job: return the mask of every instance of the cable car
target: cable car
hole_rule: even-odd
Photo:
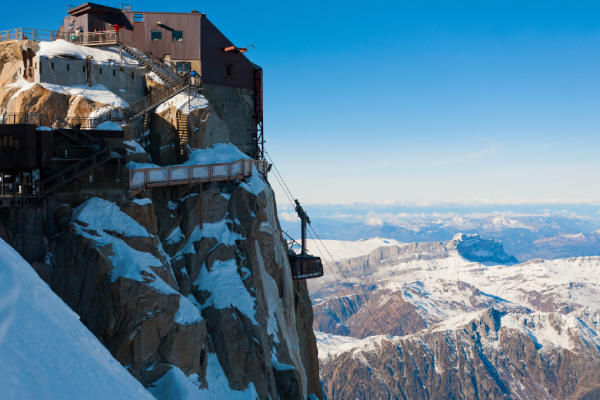
[[[288,257],[291,267],[293,280],[302,280],[316,278],[323,276],[323,265],[320,257],[314,257],[307,253],[306,248],[306,231],[307,223],[310,224],[310,221],[307,215],[302,208],[296,199],[296,207],[295,209],[301,221],[301,231],[302,239],[301,252],[299,255],[290,249]]]

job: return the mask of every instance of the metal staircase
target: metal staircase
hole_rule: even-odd
[[[108,147],[104,147],[90,156],[78,162],[46,179],[40,183],[40,197],[44,197],[54,190],[76,179],[82,175],[107,162],[111,159],[111,149]]]
[[[117,40],[122,49],[139,62],[155,73],[167,84],[172,84],[179,76],[174,68],[165,64],[148,52],[141,49],[133,42],[123,37],[119,34]]]
[[[128,119],[134,119],[146,114],[178,94],[190,88],[193,88],[199,86],[199,79],[186,74],[173,81],[172,83],[168,84],[163,88],[139,100],[131,105],[129,111]]]
[[[181,154],[185,154],[184,153],[185,146],[187,146],[189,142],[188,127],[188,115],[178,110],[177,115],[177,130],[179,135],[180,143]]]

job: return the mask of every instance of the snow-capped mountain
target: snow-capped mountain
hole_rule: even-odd
[[[539,312],[534,313],[502,312],[490,308],[480,311],[463,314],[415,334],[401,337],[374,336],[364,339],[337,337],[318,333],[320,363],[324,397],[330,400],[362,398],[402,399],[597,399],[600,395],[600,343],[598,326],[600,314],[583,310],[567,315]]]
[[[449,241],[458,233],[477,234],[486,239],[491,239],[502,242],[506,251],[521,261],[525,261],[536,258],[554,259],[581,256],[600,255],[600,233],[597,226],[582,219],[556,216],[539,216],[511,217],[504,215],[495,215],[482,219],[473,219],[457,216],[451,218],[425,219],[421,218],[405,221],[369,223],[344,223],[323,218],[315,219],[313,226],[323,239],[353,241],[364,238],[386,238],[409,243],[414,242]],[[283,221],[281,226],[294,237],[299,236],[299,224]]]
[[[320,280],[310,281],[315,317],[314,329],[320,332],[321,375],[329,398],[346,399],[340,375],[357,383],[352,389],[368,396],[367,386],[360,386],[360,368],[378,384],[373,399],[385,392],[392,398],[403,398],[400,393],[409,398],[467,398],[477,392],[480,398],[561,398],[593,388],[591,377],[600,363],[599,319],[600,300],[600,257],[582,257],[553,260],[536,259],[521,263],[504,251],[502,244],[473,235],[459,234],[449,241],[401,244],[379,248],[366,255],[338,260],[343,275],[336,269],[335,276],[346,284],[340,287],[329,272]],[[565,374],[563,361],[577,364],[572,388],[567,388],[565,379],[540,380],[539,374]],[[444,372],[441,363],[464,362],[462,371]],[[384,365],[380,357],[394,361],[393,374]],[[529,357],[521,366],[512,357]],[[478,365],[479,359],[486,359],[483,370]],[[584,356],[582,360],[573,360],[576,353]],[[424,377],[408,379],[406,373]],[[557,397],[550,393],[564,393]]]

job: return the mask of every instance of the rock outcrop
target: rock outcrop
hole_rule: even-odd
[[[287,257],[287,249],[277,219],[273,192],[261,177],[253,177],[248,183],[199,185],[191,188],[180,187],[151,189],[148,198],[120,206],[98,199],[92,199],[71,211],[65,204],[55,213],[65,226],[50,242],[51,288],[81,317],[82,321],[132,374],[151,390],[165,374],[195,376],[199,390],[212,390],[206,377],[211,355],[215,355],[232,391],[257,393],[258,398],[304,399],[311,394],[321,398],[316,344],[312,328],[312,313],[306,287],[293,283]],[[203,229],[199,224],[202,213]],[[65,216],[72,215],[65,224]]]
[[[105,191],[95,190],[93,185],[66,185],[36,207],[0,209],[0,236],[20,253],[59,297],[78,314],[82,322],[124,367],[158,399],[170,399],[175,392],[197,393],[201,398],[290,399],[322,398],[316,340],[312,328],[313,313],[306,284],[292,281],[285,240],[278,221],[274,194],[265,177],[256,172],[248,180],[149,189],[141,198],[133,199],[119,180]],[[124,126],[128,161],[170,165],[186,161],[192,149],[181,152],[178,127],[181,112],[187,112],[189,143],[193,148],[207,149],[218,143],[228,143],[229,130],[202,96],[198,95],[190,110],[177,97],[160,107],[145,124],[149,131],[136,143],[133,126]],[[0,46],[1,78],[6,82],[0,89],[0,105],[5,112],[28,112],[68,117],[88,117],[107,106],[91,97],[61,93],[38,84],[15,83],[18,57]],[[149,92],[161,86],[155,79],[146,79]]]

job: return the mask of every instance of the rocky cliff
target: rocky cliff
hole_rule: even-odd
[[[248,180],[150,189],[140,198],[132,198],[121,183],[103,191],[77,181],[65,186],[48,197],[43,207],[0,209],[0,236],[30,262],[39,275],[63,301],[77,313],[83,323],[124,367],[158,399],[202,398],[263,399],[322,399],[315,335],[312,330],[312,308],[305,283],[292,281],[287,249],[278,220],[274,194],[265,178],[256,171]],[[192,104],[188,95],[179,95],[153,112],[149,125],[141,121],[122,126],[128,150],[127,162],[170,165],[186,161],[193,152],[211,152],[214,144],[227,145],[229,131],[203,97],[196,95]],[[34,112],[62,116],[88,116],[110,105],[92,97],[60,92],[51,87],[16,80],[15,69],[21,43],[0,49],[1,74],[0,107],[6,112]],[[177,131],[177,113],[183,111],[187,115],[189,146],[181,147]],[[146,87],[149,93],[161,83],[149,75]],[[139,141],[134,140],[139,129],[148,129]],[[104,99],[119,96],[100,89]],[[108,170],[103,167],[97,171],[101,180]]]

